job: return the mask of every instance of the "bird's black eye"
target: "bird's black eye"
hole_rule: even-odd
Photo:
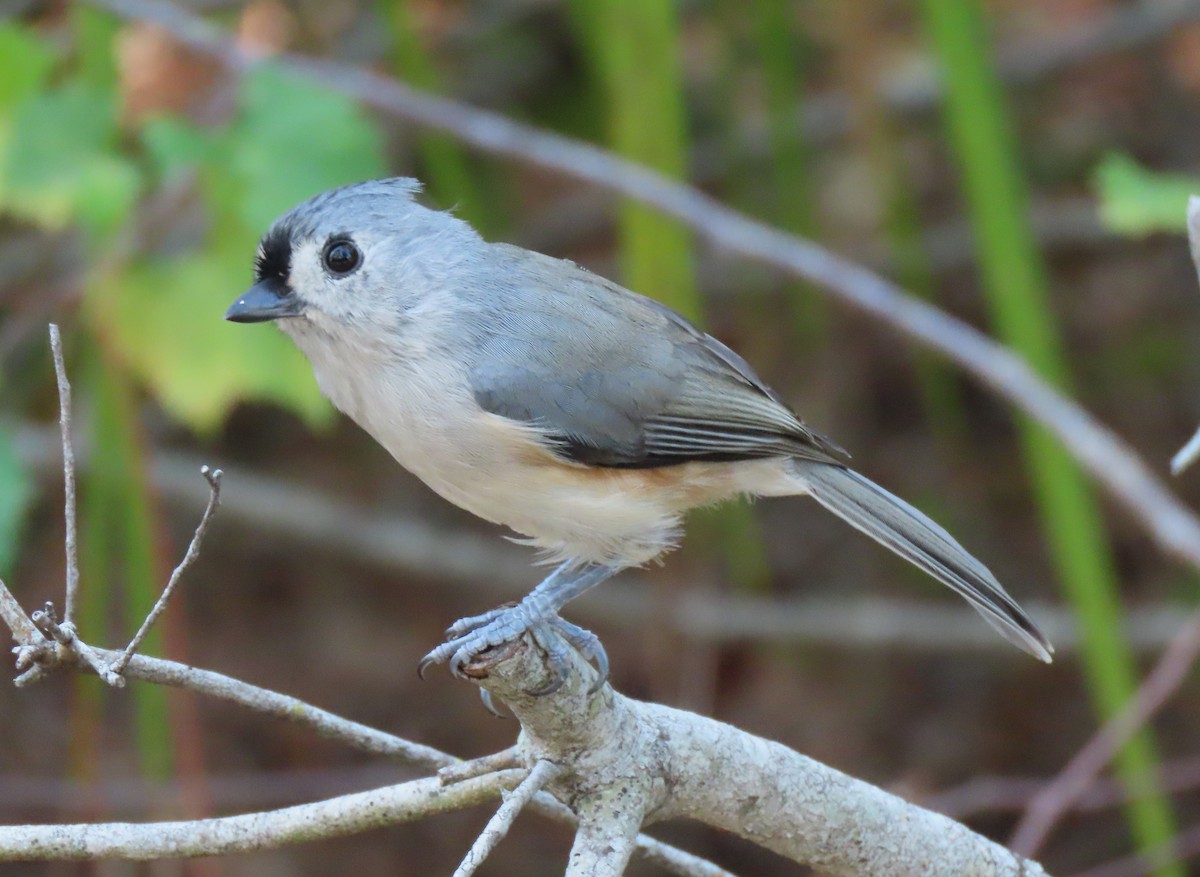
[[[351,242],[347,240],[335,240],[326,245],[323,255],[324,266],[333,274],[344,275],[354,271],[359,265],[361,261],[361,254],[358,248]]]

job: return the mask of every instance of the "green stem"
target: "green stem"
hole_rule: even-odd
[[[126,620],[121,633],[122,642],[132,636],[155,602],[161,586],[158,570],[153,509],[146,475],[132,389],[127,378],[107,355],[92,341],[84,369],[86,395],[93,403],[93,456],[89,470],[86,526],[90,535],[85,551],[86,569],[93,577],[84,583],[84,591],[95,591],[120,584],[123,593],[122,608]],[[150,780],[168,780],[173,774],[173,757],[166,691],[157,686],[134,686],[131,690],[134,706],[135,736],[143,774]],[[156,629],[147,639],[142,650],[162,655],[161,634]],[[112,541],[103,546],[95,545],[96,538]]]
[[[500,203],[482,182],[479,160],[471,162],[462,146],[449,135],[434,132],[417,134],[417,148],[421,160],[423,175],[436,202],[445,206],[455,205],[457,213],[486,235],[495,233],[502,225],[499,213],[492,205]],[[376,12],[386,24],[392,40],[392,63],[399,76],[414,86],[432,92],[442,91],[442,83],[429,52],[422,43],[415,27],[408,0],[377,0]]]
[[[959,163],[979,245],[986,290],[993,319],[1001,339],[1022,353],[1045,377],[1069,388],[1069,375],[1049,297],[1048,282],[1026,214],[1026,186],[1000,83],[993,68],[980,0],[923,0],[928,29],[941,61],[947,89],[946,120]],[[1120,604],[1112,554],[1095,497],[1076,464],[1048,432],[1022,417],[1020,431],[1042,519],[1060,578],[1083,628],[1082,661],[1094,706],[1103,717],[1111,716],[1133,695],[1137,679],[1136,665],[1120,627]],[[1183,877],[1185,869],[1162,851],[1175,833],[1175,818],[1161,787],[1153,736],[1144,730],[1120,751],[1116,761],[1117,774],[1132,796],[1126,810],[1137,846],[1155,863],[1157,877]]]
[[[765,87],[768,141],[770,149],[776,220],[782,227],[806,237],[815,237],[814,189],[809,170],[809,155],[799,121],[799,110],[805,97],[803,61],[798,46],[796,18],[798,7],[789,0],[753,0],[750,16],[753,24],[755,58],[760,62]],[[826,300],[806,284],[796,283],[789,286],[799,340],[808,348],[822,343],[829,335],[829,311]]]

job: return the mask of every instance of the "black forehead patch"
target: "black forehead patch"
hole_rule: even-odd
[[[271,279],[287,282],[290,272],[292,245],[291,229],[285,224],[281,223],[273,227],[261,240],[255,260],[255,282]]]

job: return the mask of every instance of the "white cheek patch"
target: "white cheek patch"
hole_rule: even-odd
[[[304,302],[326,310],[333,290],[329,289],[327,283],[328,277],[321,265],[321,254],[315,242],[307,241],[293,248],[289,278],[289,285]]]

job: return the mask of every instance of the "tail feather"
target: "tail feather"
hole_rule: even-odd
[[[1010,597],[990,571],[963,548],[946,530],[915,508],[852,470],[836,465],[796,461],[796,472],[812,496],[823,506],[853,526],[939,580],[966,599],[999,633],[1016,646],[1047,663],[1051,661],[1053,647],[1020,606]]]

